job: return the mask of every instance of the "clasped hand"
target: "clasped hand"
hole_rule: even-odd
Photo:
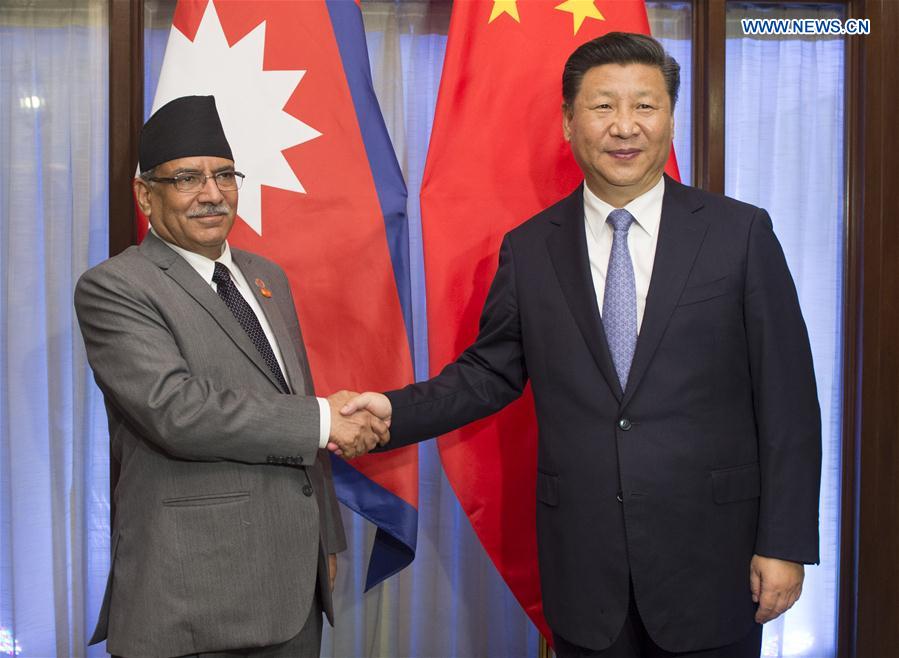
[[[357,393],[344,390],[327,397],[331,412],[331,426],[329,438],[328,449],[335,453],[348,459],[363,455],[378,446],[385,445],[389,440],[389,412],[382,417],[366,408],[364,403],[354,407],[351,403],[362,397]]]

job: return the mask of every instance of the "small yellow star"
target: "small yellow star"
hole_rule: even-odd
[[[571,13],[573,15],[574,27],[575,36],[586,18],[591,18],[599,20],[605,20],[593,0],[566,0],[555,7],[555,9]]]
[[[502,14],[509,14],[515,21],[520,23],[520,19],[517,6],[517,0],[493,0],[493,8],[488,23],[491,23]]]

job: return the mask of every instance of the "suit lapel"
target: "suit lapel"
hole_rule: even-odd
[[[610,354],[599,311],[589,263],[584,223],[583,186],[579,187],[558,206],[556,218],[550,220],[559,227],[547,240],[547,246],[563,295],[597,365],[617,399],[621,400],[622,393]]]
[[[242,272],[268,321],[278,346],[287,372],[285,374],[293,392],[299,394],[305,394],[305,383],[303,373],[286,323],[277,300],[272,296],[267,297],[262,294],[260,286],[256,284],[257,279],[265,284],[271,284],[270,270],[260,268],[261,261],[250,253],[232,248],[232,257]]]
[[[708,222],[699,212],[703,204],[690,193],[690,189],[666,177],[665,188],[659,234],[643,319],[622,405],[626,405],[634,394],[657,348],[684,287],[708,228]]]
[[[272,382],[276,387],[280,387],[258,350],[230,310],[207,282],[182,258],[152,233],[148,233],[140,247],[141,252],[159,267],[202,307],[210,314],[228,336],[244,353]]]

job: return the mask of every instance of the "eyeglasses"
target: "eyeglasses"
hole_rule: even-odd
[[[222,171],[209,176],[196,172],[184,172],[171,177],[147,177],[146,180],[163,183],[172,184],[177,191],[187,193],[195,193],[201,191],[206,185],[207,180],[212,178],[220,191],[234,191],[240,188],[245,175],[236,171]]]

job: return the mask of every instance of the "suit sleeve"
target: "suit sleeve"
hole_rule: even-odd
[[[205,461],[229,460],[247,463],[267,463],[271,456],[289,456],[299,463],[312,464],[317,457],[319,438],[319,410],[315,398],[264,392],[250,388],[226,388],[216,381],[192,373],[156,304],[139,285],[130,280],[127,272],[103,267],[88,271],[78,282],[75,292],[75,306],[89,361],[98,384],[108,401],[141,431],[142,435],[167,453],[182,459]]]
[[[806,326],[801,314],[797,293],[781,247],[774,234],[770,217],[760,209],[753,220],[749,234],[745,284],[744,313],[749,352],[761,472],[761,494],[759,520],[755,551],[759,555],[811,564],[819,561],[818,513],[821,463],[821,423],[811,351]]]
[[[498,411],[520,396],[527,382],[527,372],[521,340],[521,327],[517,296],[514,257],[510,238],[507,234],[500,248],[498,268],[483,308],[476,341],[433,379],[387,393],[393,408],[390,449],[442,434]]]
[[[313,473],[314,480],[313,485],[318,494],[322,544],[327,554],[333,554],[346,550],[347,543],[338,501],[333,482],[330,453],[325,450],[320,450],[317,463]]]

